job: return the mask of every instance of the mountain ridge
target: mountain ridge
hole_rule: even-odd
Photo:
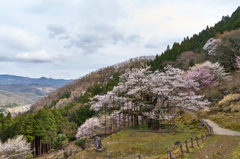
[[[42,77],[38,78],[34,78],[19,76],[7,74],[0,74],[0,84],[4,85],[5,84],[19,84],[26,85],[33,84],[50,85],[55,85],[59,87],[64,85],[74,80],[72,79],[67,80],[63,79],[57,79]]]

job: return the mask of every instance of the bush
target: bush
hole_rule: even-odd
[[[85,149],[85,143],[87,139],[88,138],[81,138],[77,140],[73,143],[78,146],[79,146],[83,149]]]
[[[27,159],[32,159],[33,158],[33,154],[31,152],[27,157]]]
[[[53,148],[57,148],[68,142],[67,137],[65,134],[59,134],[53,139],[52,146],[53,144]]]
[[[223,95],[221,94],[222,93],[217,90],[213,90],[207,93],[206,94],[206,98],[210,101],[212,102],[217,101],[223,98]]]

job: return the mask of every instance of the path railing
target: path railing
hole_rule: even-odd
[[[213,135],[213,127],[212,127],[203,119],[199,117],[192,112],[186,111],[188,112],[194,117],[198,119],[207,129],[204,134],[203,133],[199,139],[197,136],[195,138],[191,137],[190,138],[189,142],[185,139],[184,144],[185,142],[185,149],[187,150],[183,151],[183,147],[182,143],[179,144],[181,156],[184,157],[184,153],[189,153],[189,147],[194,148],[194,140],[195,142],[195,146],[199,146],[200,142],[204,143],[204,141],[206,141],[209,137],[212,133]],[[168,148],[168,152],[167,152],[170,158],[171,159],[175,159],[174,154],[170,148]],[[190,143],[190,147],[189,144],[187,143]]]
[[[183,158],[185,153],[189,153],[189,149],[192,148],[196,147],[200,147],[200,145],[204,143],[209,137],[211,133],[208,129],[207,129],[204,134],[204,135],[202,134],[199,138],[198,136],[192,137],[191,136],[189,140],[185,139],[185,141],[183,143],[179,142],[180,154]],[[168,147],[167,157],[168,155],[170,159],[174,159],[176,154],[179,155],[179,151],[178,154],[176,151],[175,153],[169,148]],[[166,155],[166,153],[163,155],[162,156]]]

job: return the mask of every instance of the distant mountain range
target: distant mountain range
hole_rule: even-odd
[[[43,77],[39,78],[32,78],[19,76],[4,74],[5,75],[0,75],[0,84],[4,85],[7,84],[17,84],[26,85],[35,84],[57,86],[59,87],[64,85],[74,80],[70,79],[72,80],[56,79]]]
[[[19,76],[11,75],[0,75],[0,112],[4,110],[2,109],[18,106],[22,106],[27,104],[31,104],[40,98],[50,93],[56,89],[68,83],[73,81],[74,80],[55,79],[42,77],[40,78],[32,78]]]

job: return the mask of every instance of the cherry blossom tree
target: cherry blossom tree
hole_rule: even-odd
[[[118,86],[114,87],[113,92],[116,93],[121,94],[119,93],[124,93],[128,95],[138,95],[143,93],[147,89],[146,84],[148,82],[148,78],[147,78],[150,73],[151,75],[151,72],[147,70],[149,70],[150,66],[146,66],[148,67],[137,69],[139,68],[133,68],[132,70],[128,69],[124,74],[120,76],[120,84],[119,82]]]
[[[108,92],[108,94],[102,96],[98,95],[93,98],[91,104],[92,104],[91,108],[102,113],[108,111],[109,119],[117,124],[122,125],[130,121],[135,123],[133,124],[138,124],[139,117],[143,119],[161,120],[165,119],[169,120],[175,115],[169,111],[166,112],[165,110],[175,106],[185,109],[193,109],[195,110],[203,108],[209,104],[209,101],[203,100],[203,96],[197,95],[194,93],[199,89],[200,85],[197,81],[196,83],[197,78],[185,78],[185,72],[177,68],[167,65],[163,71],[158,71],[152,72],[148,71],[148,67],[139,69],[135,68],[131,70],[127,70],[124,74],[120,76],[120,81],[118,86],[114,87],[112,92]],[[212,81],[217,77],[221,76],[220,72],[216,70],[214,66],[208,66],[212,69],[200,68],[205,71],[201,71],[207,73],[207,77],[205,77],[201,84],[207,84],[205,80],[207,79]],[[146,102],[146,96],[152,97],[150,101]],[[210,74],[210,69],[214,75]],[[198,75],[192,76],[194,77]]]
[[[240,66],[240,56],[237,56],[236,61],[236,68],[238,68],[239,70]]]
[[[200,84],[199,87],[200,88],[207,86],[212,86],[216,84],[218,80],[215,77],[214,79],[214,75],[212,75],[208,69],[202,67],[197,69],[193,69],[189,71],[188,71],[185,77],[185,81],[186,80],[192,79],[196,81]]]
[[[23,135],[21,135],[13,139],[9,139],[4,143],[3,144],[0,140],[0,158],[9,159],[21,158],[25,158],[30,152],[31,154],[31,144],[27,142]]]
[[[156,71],[152,73],[147,68],[127,70],[125,74],[120,77],[120,82],[118,86],[114,87],[113,91],[108,94],[104,96],[95,96],[94,99],[97,99],[97,102],[93,102],[92,109],[98,110],[103,107],[104,103],[110,105],[114,102],[120,104],[124,103],[128,100],[130,100],[132,95],[134,95],[134,102],[141,106],[148,106],[152,112],[149,111],[149,110],[141,114],[153,118],[154,114],[159,114],[161,107],[176,106],[180,106],[186,108],[192,104],[192,107],[199,105],[199,109],[206,105],[210,104],[206,101],[202,101],[203,96],[194,95],[200,84],[195,81],[199,79],[192,77],[189,74],[188,78],[184,77],[184,71],[173,67],[169,65],[164,68],[164,71]],[[201,80],[201,84],[209,84],[207,80],[212,81],[215,79],[214,74],[217,78],[223,76],[221,73],[221,69],[217,71],[216,68],[219,68],[219,65],[211,65],[205,62],[204,67],[208,67],[214,75],[211,75],[209,70],[202,68],[200,69],[205,70],[200,73],[207,73],[205,78]],[[138,97],[144,94],[150,94],[154,96],[157,96],[156,99],[159,103],[157,107],[156,106],[144,104],[144,101],[137,101],[137,97]],[[117,97],[113,98],[113,93],[117,93],[123,95],[124,93],[124,100]],[[122,112],[127,107],[119,107]]]
[[[196,89],[198,91],[199,83],[192,79],[184,79],[184,71],[181,70],[177,68],[173,68],[173,67],[169,65],[165,67],[163,72],[157,71],[150,75],[150,79],[149,83],[148,83],[151,88],[153,93],[156,94],[159,101],[159,105],[154,109],[158,109],[158,112],[160,112],[162,107],[179,106],[177,107],[185,108],[183,109],[189,108],[190,105],[194,106],[198,106],[198,108],[202,108],[202,106],[210,104],[208,102],[204,101],[205,102],[202,101],[203,97],[204,96],[199,96],[195,94]]]
[[[118,106],[119,110],[122,105],[127,99],[128,98],[122,97],[118,97],[118,94],[114,93],[111,91],[109,92],[105,95],[95,95],[92,99],[91,97],[91,102],[88,103],[91,104],[91,108],[90,109],[97,111],[99,111],[103,109],[106,109],[104,106],[107,106],[107,109],[112,109],[117,109]]]
[[[78,129],[76,136],[77,139],[85,136],[90,136],[96,132],[100,129],[103,128],[101,123],[99,119],[97,117],[93,117],[91,118],[86,120],[84,124],[81,125]]]
[[[191,79],[194,80],[200,84],[199,87],[201,88],[206,86],[210,86],[211,87],[217,84],[220,79],[225,79],[225,78],[227,74],[224,69],[218,62],[214,63],[209,62],[211,61],[207,61],[201,64],[197,64],[194,66],[189,69],[191,70],[188,70],[186,75],[184,79],[187,80]]]

